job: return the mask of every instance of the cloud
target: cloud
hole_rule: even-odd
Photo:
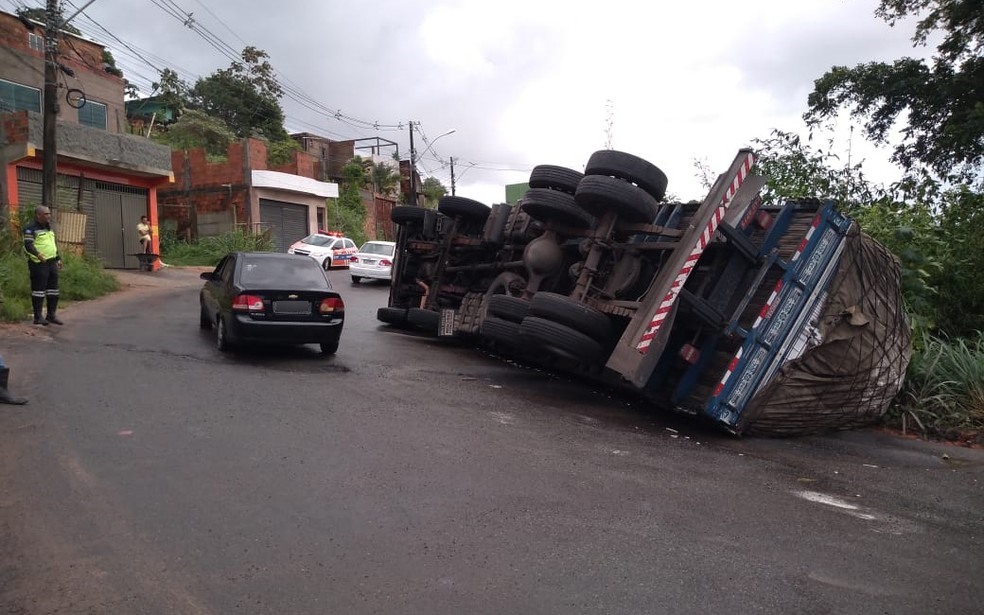
[[[421,165],[449,185],[451,155],[457,160],[458,194],[489,202],[502,200],[504,184],[524,181],[533,165],[546,162],[580,169],[593,151],[610,145],[651,160],[669,174],[671,191],[685,198],[702,196],[692,161],[702,158],[715,170],[726,168],[738,149],[775,128],[804,132],[801,116],[813,81],[832,65],[890,59],[912,53],[909,23],[892,28],[873,16],[877,0],[846,3],[826,0],[750,0],[741,4],[704,0],[668,3],[642,1],[478,0],[379,0],[373,3],[283,2],[272,5],[258,0],[208,0],[174,0],[202,26],[237,49],[246,41],[268,51],[279,73],[312,100],[283,99],[290,128],[341,138],[381,136],[398,142],[404,158],[409,152],[407,121],[419,121],[424,134],[433,137],[453,127],[457,132],[438,141]],[[100,0],[85,11],[117,36],[184,72],[205,75],[230,62],[203,39],[151,3],[141,3],[142,14],[135,18],[132,0]],[[154,70],[84,19],[77,20],[113,50],[125,70],[153,77]],[[378,130],[332,118],[321,106],[383,126],[403,123],[403,130]]]

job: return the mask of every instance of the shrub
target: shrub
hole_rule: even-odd
[[[60,296],[63,301],[86,300],[105,295],[118,289],[118,282],[112,274],[103,269],[102,263],[98,259],[70,254],[62,254],[63,268],[60,274]],[[29,275],[24,254],[19,248],[11,249],[9,243],[0,253],[0,286],[5,301],[0,308],[0,319],[7,321],[16,321],[29,318],[32,312]]]
[[[984,432],[984,332],[978,332],[974,338],[952,340],[924,335],[910,363],[900,403],[891,416],[897,423],[914,424],[923,434],[951,438],[964,434]]]
[[[162,238],[162,258],[168,265],[189,266],[216,266],[223,256],[230,252],[243,251],[268,251],[272,250],[273,245],[268,233],[256,234],[237,229],[228,233],[216,236],[202,238],[196,242],[185,242]]]

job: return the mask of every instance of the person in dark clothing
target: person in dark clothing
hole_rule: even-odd
[[[26,404],[27,400],[23,398],[13,396],[8,390],[9,370],[4,364],[1,356],[0,359],[0,404],[21,405]]]
[[[59,296],[58,278],[62,263],[59,257],[54,233],[50,225],[51,212],[47,206],[38,206],[35,211],[35,220],[23,228],[24,248],[27,255],[31,286],[32,305],[35,325],[64,324],[56,315]],[[47,316],[42,319],[42,310],[47,300]]]

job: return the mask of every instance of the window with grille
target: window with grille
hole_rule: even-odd
[[[40,89],[26,86],[0,79],[0,111],[8,112],[25,110],[41,112],[41,93]]]
[[[107,127],[107,108],[105,104],[92,101],[87,101],[78,111],[78,122],[82,125],[105,130]]]

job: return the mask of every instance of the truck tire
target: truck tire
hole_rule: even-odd
[[[421,308],[411,308],[407,310],[407,322],[417,327],[422,330],[437,335],[440,324],[440,313],[438,312]]]
[[[529,314],[559,323],[578,331],[602,343],[607,343],[612,333],[611,324],[608,317],[603,313],[589,306],[564,295],[550,292],[538,292],[533,296],[529,306]]]
[[[488,206],[482,203],[468,198],[453,196],[444,196],[439,200],[438,209],[439,212],[450,217],[460,217],[470,222],[484,223],[488,217],[491,210]]]
[[[520,348],[522,343],[522,339],[520,335],[520,323],[493,317],[486,317],[483,321],[480,327],[480,335],[484,338],[497,344],[516,349]]]
[[[571,195],[561,192],[544,188],[532,188],[523,195],[521,209],[533,218],[542,222],[554,221],[560,224],[585,229],[594,226],[594,218],[587,212],[582,209]]]
[[[391,211],[391,219],[395,224],[402,225],[409,223],[419,223],[423,221],[427,210],[425,208],[412,206],[396,206]]]
[[[487,314],[510,322],[519,323],[529,314],[530,306],[530,302],[524,299],[504,294],[497,294],[489,297],[487,301]]]
[[[522,339],[523,348],[533,351],[544,348],[556,355],[575,360],[583,364],[596,364],[602,360],[604,352],[603,346],[590,337],[569,327],[546,319],[533,316],[529,316],[522,321],[519,332]]]
[[[580,182],[575,197],[577,204],[586,210],[598,216],[603,212],[609,209],[615,210],[621,219],[634,223],[651,223],[655,218],[659,208],[658,202],[650,195],[638,187],[620,179],[603,175],[588,175]]]
[[[585,169],[585,175],[594,175],[609,176],[630,181],[646,192],[658,201],[662,201],[665,196],[668,181],[666,175],[659,168],[645,160],[631,154],[612,150],[600,150],[591,155]]]
[[[407,321],[407,310],[403,308],[389,307],[381,307],[377,309],[377,320],[388,324],[399,325],[405,325]]]
[[[531,172],[528,184],[531,188],[553,189],[573,195],[580,180],[584,177],[583,173],[564,167],[549,165],[537,165]]]

